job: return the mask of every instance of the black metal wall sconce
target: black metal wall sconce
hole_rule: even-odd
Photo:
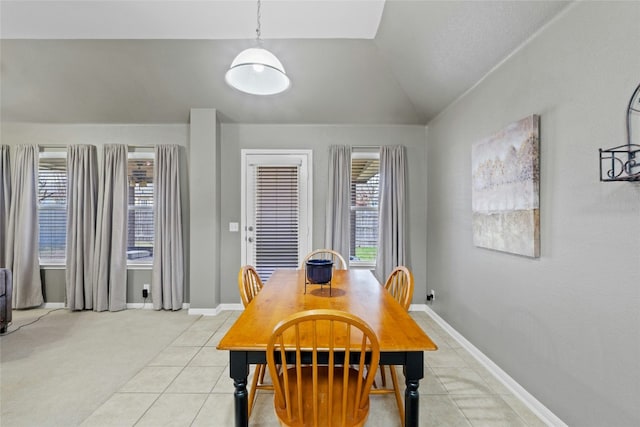
[[[632,115],[640,115],[640,85],[638,85],[630,99],[627,112],[626,121],[626,126],[627,144],[607,149],[599,149],[600,155],[600,181],[605,182],[623,181],[634,182],[640,182],[640,144],[632,144]],[[635,130],[640,133],[640,129]]]

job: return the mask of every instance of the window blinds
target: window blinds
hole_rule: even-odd
[[[129,262],[140,263],[151,263],[153,259],[154,237],[154,217],[153,211],[154,201],[153,197],[154,191],[153,174],[154,160],[151,156],[147,158],[128,158],[128,176],[129,184],[128,203],[127,258]]]
[[[41,155],[39,159],[38,185],[39,231],[39,250],[40,262],[44,264],[57,264],[65,262],[66,254],[66,215],[67,191],[66,156],[45,156]]]
[[[299,263],[298,256],[299,240],[298,236],[299,222],[299,175],[297,166],[256,166],[255,171],[255,195],[256,199],[255,210],[255,252],[256,268],[262,280],[266,281],[276,268],[297,268]]]

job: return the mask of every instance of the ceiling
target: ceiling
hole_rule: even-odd
[[[567,1],[462,1],[298,0],[294,1],[262,0],[261,27],[264,46],[279,57],[292,81],[292,88],[281,94],[261,98],[238,92],[225,84],[224,75],[235,55],[255,43],[256,7],[255,1],[168,1],[1,1],[0,6],[0,119],[4,122],[87,123],[188,123],[190,108],[216,108],[222,122],[303,124],[424,124],[447,107],[567,6]]]

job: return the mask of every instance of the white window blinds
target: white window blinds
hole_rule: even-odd
[[[153,262],[154,239],[154,215],[153,211],[154,203],[154,191],[153,174],[154,162],[153,153],[129,153],[128,166],[128,178],[129,182],[128,203],[127,258],[129,263],[140,263],[147,264]]]
[[[39,255],[41,264],[64,264],[66,257],[66,231],[67,175],[66,152],[41,152],[39,158],[38,184],[39,232]]]
[[[299,175],[297,166],[256,166],[255,171],[255,195],[256,199],[255,210],[255,252],[256,268],[262,280],[266,281],[276,268],[297,268],[299,263],[298,257],[299,245]]]

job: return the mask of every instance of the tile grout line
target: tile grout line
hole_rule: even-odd
[[[203,345],[197,346],[172,346],[173,342],[177,341],[180,337],[205,316],[198,314],[198,318],[182,331],[173,341],[158,352],[138,373],[146,368],[150,367],[150,363],[170,347],[198,347],[199,349],[185,364],[168,385],[158,395],[153,401],[138,418],[134,423],[133,426],[137,425],[157,402],[165,395],[168,389],[175,381],[190,363],[205,346],[206,344],[217,331],[221,327],[219,326],[205,342]],[[119,392],[117,390],[112,396]],[[198,409],[198,412],[201,410],[202,406]]]
[[[136,421],[133,426],[139,423],[159,399],[167,394],[168,389],[185,370],[194,359],[207,345],[206,345],[228,320],[228,315],[227,318],[222,322],[218,326],[204,342],[202,345],[196,346],[173,346],[172,343],[168,345],[160,351],[156,357],[170,347],[196,347],[199,349],[185,364],[175,377],[164,389],[158,396]],[[188,392],[174,394],[203,394],[207,395],[198,409],[193,419],[191,420],[190,425],[194,423],[205,404],[210,394],[220,378],[219,377],[207,393],[194,393]],[[183,334],[204,317],[203,315],[199,315],[199,318],[195,321],[187,328],[181,332],[181,333],[173,342],[177,341]],[[145,367],[149,367],[149,363]]]

